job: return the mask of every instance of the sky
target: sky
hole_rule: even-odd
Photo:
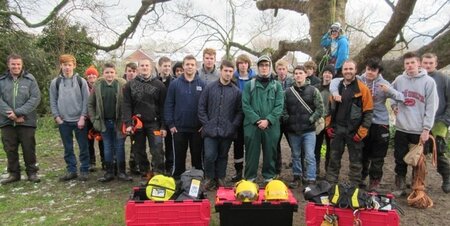
[[[197,54],[204,46],[204,38],[199,38],[191,41],[188,37],[192,33],[201,35],[203,29],[191,24],[169,33],[160,31],[163,29],[174,29],[180,25],[181,19],[169,11],[186,12],[177,8],[177,4],[190,4],[190,8],[194,10],[196,14],[203,13],[216,19],[220,24],[226,28],[230,27],[230,8],[225,5],[226,1],[220,0],[177,0],[164,3],[164,11],[159,4],[156,9],[160,16],[160,21],[163,26],[146,26],[142,22],[133,37],[127,40],[125,47],[119,50],[136,48],[140,47],[149,48],[155,47],[159,49],[164,48],[170,50],[189,42],[184,49]],[[90,34],[97,42],[106,45],[111,44],[118,35],[114,33],[121,33],[129,23],[126,15],[134,14],[141,4],[141,0],[99,0],[95,1],[83,0],[75,0],[76,4],[69,4],[70,12],[69,17],[73,20],[87,26]],[[279,20],[274,29],[267,33],[264,39],[276,44],[278,39],[296,40],[307,37],[309,24],[306,17],[292,11],[280,10],[277,18],[273,18],[273,11],[258,11],[254,1],[247,1],[243,7],[239,7],[236,15],[237,27],[235,38],[236,42],[246,43],[261,23],[259,18],[264,17],[268,21],[275,21]],[[362,20],[371,21],[364,24],[364,29],[373,34],[379,33],[388,20],[392,11],[384,1],[362,0],[348,0],[346,12],[347,22],[357,25]],[[408,24],[417,32],[433,33],[450,20],[450,14],[446,13],[450,11],[450,4],[446,5],[436,16],[425,22],[419,22],[418,17],[434,12],[442,0],[418,0],[413,16]],[[43,0],[33,1],[29,0],[31,3],[29,9],[24,11],[32,21],[39,21],[46,16],[49,10],[60,1],[54,0]],[[86,10],[80,10],[81,6],[87,6],[91,7],[96,4],[110,5],[102,11],[97,10],[93,13]],[[99,15],[105,15],[108,27],[100,26],[97,19]],[[430,38],[416,39],[414,45],[420,46],[429,42]],[[216,42],[211,42],[205,45],[209,47],[221,48],[223,46]],[[414,32],[405,29],[405,36],[415,36]],[[155,17],[155,13],[151,13],[143,20],[151,20]],[[234,0],[239,4],[245,0]],[[306,58],[302,54],[296,54],[301,58]],[[32,30],[38,33],[39,29]]]

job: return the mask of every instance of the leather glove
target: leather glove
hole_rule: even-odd
[[[335,136],[334,129],[330,127],[326,129],[326,133],[329,138],[334,138]]]
[[[353,141],[358,142],[358,143],[362,141],[362,138],[356,133],[353,137]]]

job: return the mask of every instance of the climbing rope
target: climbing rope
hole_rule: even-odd
[[[413,179],[412,192],[407,199],[408,205],[417,208],[423,209],[428,208],[433,206],[433,202],[429,196],[425,192],[425,178],[427,173],[426,170],[426,166],[425,155],[422,153],[419,159],[418,163],[413,169]],[[437,157],[436,146],[434,136],[429,136],[433,143],[432,156],[432,165],[436,167]]]

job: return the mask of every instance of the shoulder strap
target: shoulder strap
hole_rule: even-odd
[[[314,112],[311,109],[301,97],[292,85],[290,88],[290,89],[296,97],[300,103],[304,106],[309,113],[311,114]]]
[[[59,93],[59,86],[61,82],[62,78],[63,77],[58,76],[56,82],[56,89]],[[82,90],[82,81],[80,76],[76,76],[77,80],[77,81],[79,85],[80,90]]]

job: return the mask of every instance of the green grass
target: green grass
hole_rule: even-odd
[[[1,225],[125,225],[124,208],[132,187],[140,184],[136,179],[131,183],[114,181],[104,184],[97,182],[97,178],[101,177],[104,172],[98,171],[91,174],[88,182],[73,181],[64,183],[58,181],[58,177],[65,173],[65,163],[63,159],[63,149],[58,130],[49,116],[39,120],[36,135],[38,164],[40,169],[39,175],[42,179],[42,183],[34,184],[26,181],[23,162],[21,159],[22,173],[22,181],[7,185],[0,186],[0,213]],[[6,174],[6,155],[0,143],[0,165],[5,178]]]

